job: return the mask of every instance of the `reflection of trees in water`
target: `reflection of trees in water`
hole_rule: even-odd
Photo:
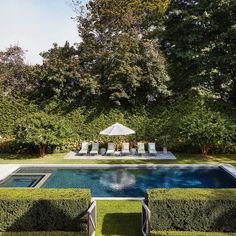
[[[123,170],[119,170],[115,172],[114,172],[110,175],[102,175],[100,178],[100,183],[105,186],[110,188],[113,190],[122,190],[131,186],[135,184],[136,182],[136,180],[135,175],[131,174]]]

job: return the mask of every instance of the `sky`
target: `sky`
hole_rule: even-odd
[[[70,7],[71,0],[0,0],[0,50],[4,50],[11,45],[16,45],[20,46],[25,50],[27,50],[26,55],[26,63],[32,64],[41,63],[42,59],[39,55],[40,52],[49,50],[54,42],[55,42],[63,46],[66,40],[73,44],[80,41],[77,31],[76,22],[70,17],[76,16],[71,6]]]

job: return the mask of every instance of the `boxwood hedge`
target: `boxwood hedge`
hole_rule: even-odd
[[[146,201],[151,212],[151,226],[153,230],[163,231],[167,230],[174,231],[201,231],[210,232],[214,231],[219,232],[236,232],[236,189],[153,189],[147,191]]]
[[[58,230],[61,231],[77,231],[84,232],[87,228],[87,221],[86,212],[90,205],[91,195],[89,190],[85,189],[81,190],[77,189],[0,189],[0,231],[54,231]]]
[[[215,232],[201,232],[185,231],[152,231],[151,234],[151,236],[236,236],[236,233],[231,233]]]

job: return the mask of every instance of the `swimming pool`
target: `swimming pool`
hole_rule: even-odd
[[[93,197],[144,197],[147,189],[154,188],[236,188],[236,179],[220,167],[218,166],[170,166],[161,165],[154,167],[115,167],[109,166],[109,168],[101,167],[88,168],[44,167],[22,167],[0,184],[0,187],[35,187],[35,182],[38,183],[40,188],[90,188]],[[47,174],[47,178],[45,178],[44,174]]]

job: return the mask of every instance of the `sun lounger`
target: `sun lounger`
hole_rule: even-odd
[[[115,146],[114,143],[108,143],[108,147],[107,150],[106,155],[110,155],[114,154],[115,150]]]
[[[145,148],[144,143],[138,143],[138,154],[142,154],[141,155],[146,153],[145,150]]]
[[[122,149],[121,153],[122,155],[126,155],[130,154],[129,143],[123,143],[122,145]]]
[[[87,154],[88,152],[88,143],[87,142],[83,142],[80,150],[79,153],[79,154],[83,155],[81,154]]]
[[[155,143],[148,143],[148,151],[150,155],[156,155],[157,153],[155,145]]]
[[[97,155],[99,151],[99,143],[94,143],[93,141],[92,146],[90,153],[92,155]]]

